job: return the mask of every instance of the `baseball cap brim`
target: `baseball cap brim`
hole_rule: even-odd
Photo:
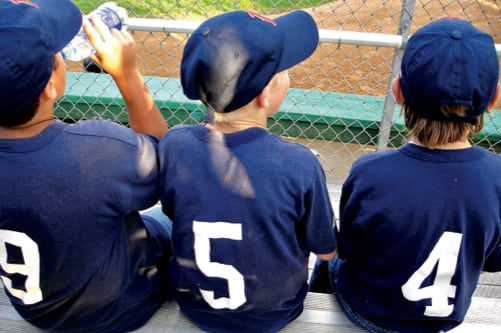
[[[53,64],[53,57],[67,45],[79,30],[82,24],[82,15],[77,6],[68,0],[35,0],[31,1],[0,1],[0,42],[2,46],[0,53],[0,82],[2,89],[0,96],[0,110],[24,110],[38,98],[43,90],[52,74]]]
[[[275,19],[278,28],[283,31],[285,37],[285,41],[283,45],[283,51],[281,61],[276,71],[279,72],[290,68],[298,64],[310,56],[317,49],[319,37],[318,29],[314,20],[310,15],[303,11],[294,11]]]
[[[62,0],[33,0],[32,2],[37,3],[41,10],[41,14],[47,18],[47,23],[51,25],[51,31],[54,37],[53,51],[56,53],[60,51],[70,42],[80,29],[82,25],[82,14],[78,7],[74,5],[72,1]]]

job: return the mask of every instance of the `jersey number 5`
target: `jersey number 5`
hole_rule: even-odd
[[[236,240],[242,240],[242,228],[241,224],[222,222],[207,222],[193,221],[194,242],[195,260],[199,268],[206,276],[225,279],[228,281],[228,293],[229,297],[222,297],[215,299],[213,291],[209,290],[200,289],[201,294],[205,301],[214,309],[236,309],[246,302],[244,279],[243,275],[236,269],[233,266],[210,261],[211,245],[209,240],[222,238]]]
[[[431,299],[431,305],[426,307],[423,315],[433,317],[445,317],[449,315],[453,312],[454,305],[448,303],[448,298],[455,298],[456,286],[451,284],[451,281],[456,269],[460,247],[461,246],[462,234],[451,232],[444,232],[424,263],[416,270],[405,284],[401,288],[404,297],[411,301],[417,301],[425,299]],[[433,270],[437,263],[438,264],[435,278],[431,286],[421,287],[424,280],[432,274]]]
[[[13,287],[12,281],[8,276],[2,275],[0,276],[6,288],[10,294],[22,300],[24,304],[33,304],[42,300],[42,293],[39,285],[40,271],[40,259],[38,245],[29,237],[26,234],[14,231],[0,229],[0,260],[0,264],[4,272],[8,274],[20,274],[26,276],[25,286],[25,290]],[[24,263],[14,264],[8,262],[7,243],[19,247],[22,253]]]

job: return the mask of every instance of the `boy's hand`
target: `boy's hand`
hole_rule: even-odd
[[[84,20],[83,28],[89,40],[97,52],[89,58],[101,67],[114,78],[124,78],[132,71],[136,71],[136,56],[135,51],[136,43],[132,36],[126,31],[120,31],[116,29],[109,29],[107,25],[97,16],[93,16],[88,20]]]

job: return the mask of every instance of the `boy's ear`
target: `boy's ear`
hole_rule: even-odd
[[[397,76],[393,81],[391,86],[394,97],[397,104],[402,105],[404,101],[404,97],[402,91],[401,85],[400,76]]]
[[[501,86],[499,83],[496,88],[496,90],[492,99],[487,108],[487,110],[488,110],[492,109],[499,100],[500,100],[501,96]]]
[[[58,97],[57,92],[53,78],[53,76],[51,76],[51,77],[43,90],[40,97],[43,98],[55,100]]]
[[[270,89],[269,84],[256,96],[255,100],[259,107],[267,107],[269,104]]]

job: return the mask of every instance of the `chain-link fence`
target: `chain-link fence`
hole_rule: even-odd
[[[129,10],[130,24],[129,29],[137,41],[141,71],[144,75],[159,78],[179,78],[179,68],[183,47],[190,33],[201,20],[218,13],[238,9],[251,9],[272,17],[291,10],[300,8],[310,12],[315,19],[320,30],[321,43],[312,57],[289,71],[291,79],[291,90],[283,110],[269,122],[269,126],[272,131],[294,141],[301,142],[317,151],[328,176],[337,180],[344,179],[353,160],[365,152],[396,147],[405,142],[405,132],[398,108],[395,104],[389,86],[394,76],[398,75],[400,58],[407,37],[427,22],[446,16],[455,16],[469,20],[478,27],[493,35],[500,55],[501,31],[501,6],[498,0],[461,1],[457,0],[417,0],[413,1],[383,0],[340,0],[331,2],[308,0],[237,1],[149,0],[139,2],[134,1],[116,1]],[[476,138],[476,143],[494,151],[501,147],[501,115],[494,112],[486,118],[486,128],[483,134]],[[176,107],[190,112],[177,113],[175,109],[165,117],[169,124],[201,121],[202,108],[198,103],[195,110],[184,106],[182,101]],[[149,89],[156,98],[173,99],[181,93],[181,87],[169,81],[169,85],[156,84]],[[76,104],[86,103],[89,108],[97,108],[99,101],[91,99],[73,100],[73,109],[83,109]],[[76,1],[86,13],[104,1]],[[63,117],[67,119],[84,118],[91,116],[83,111],[76,118],[70,108]],[[69,71],[82,72],[82,64],[69,63]],[[118,112],[123,115],[127,114],[122,107]],[[494,109],[501,110],[501,104]],[[119,116],[113,120],[121,121]]]

